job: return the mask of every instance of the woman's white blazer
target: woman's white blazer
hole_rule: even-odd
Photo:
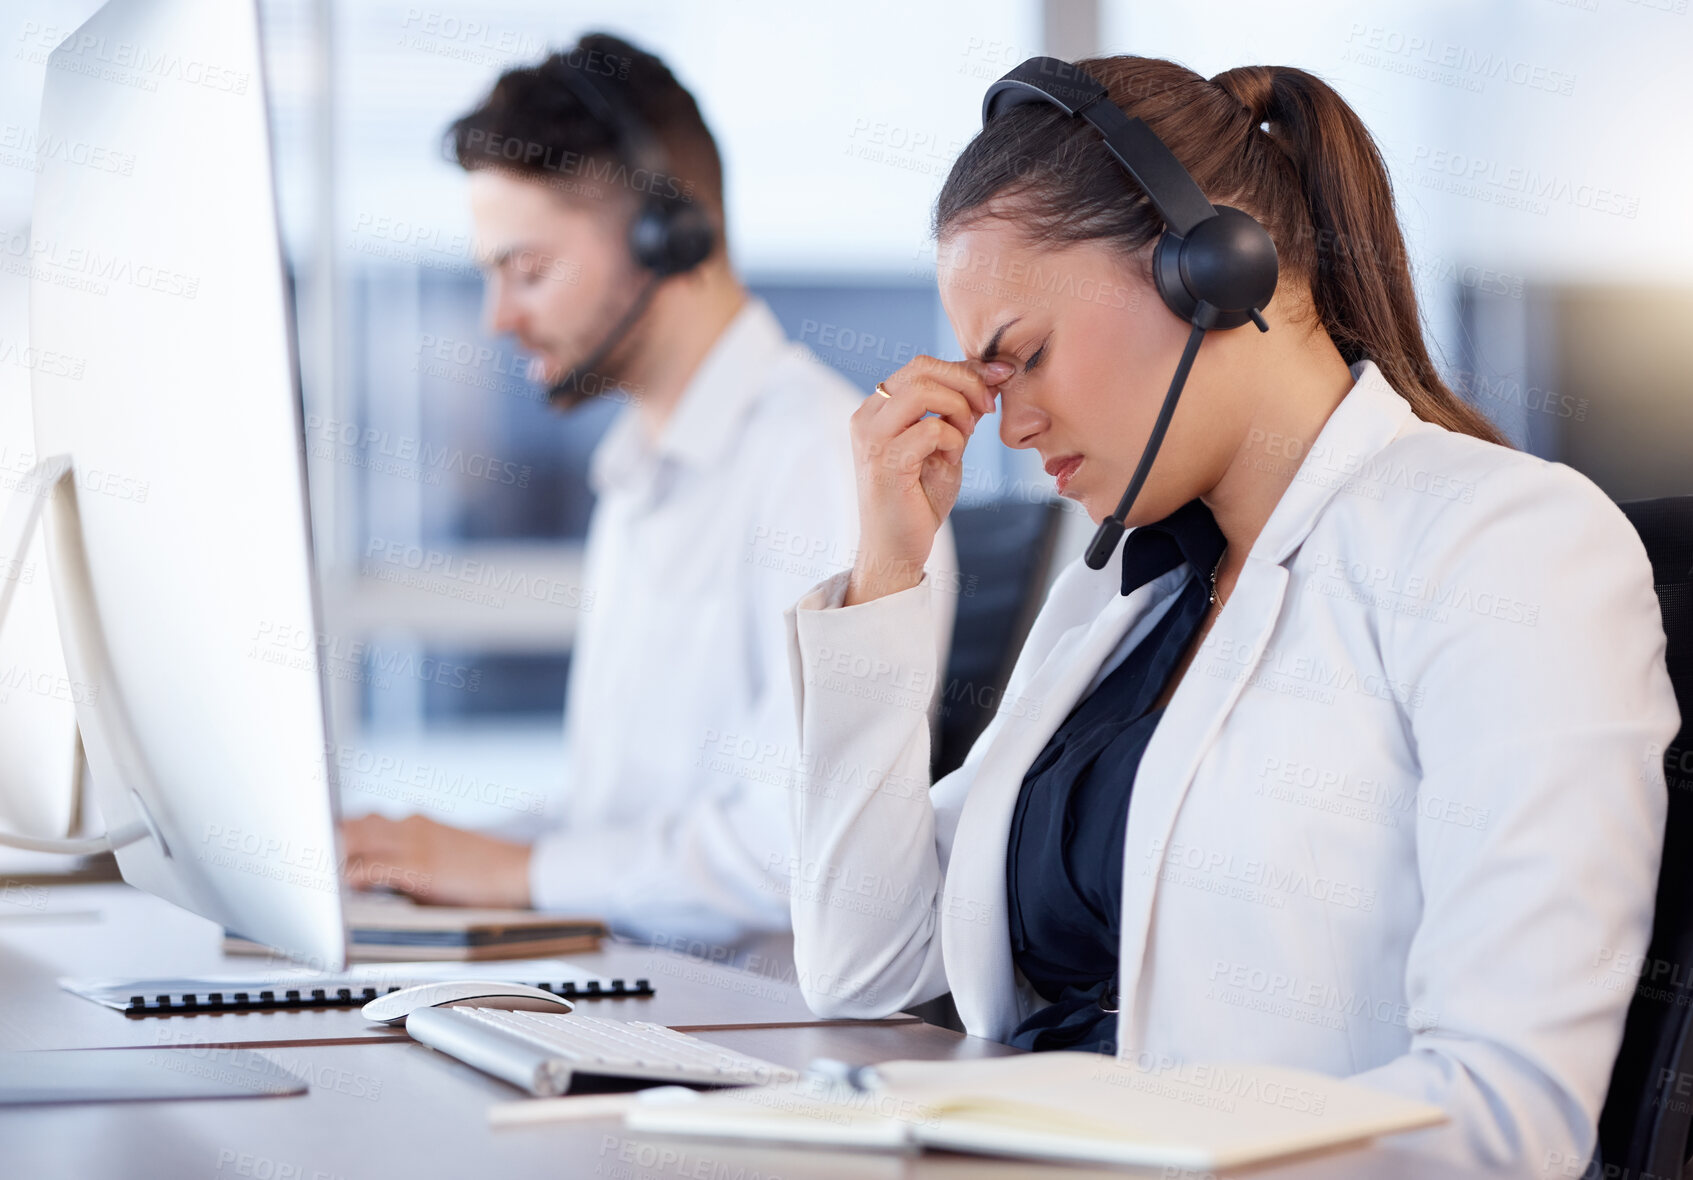
[[[1252,439],[1245,460],[1295,471],[1151,739],[1135,777],[1121,868],[1119,1056],[1175,1071],[1206,1062],[1275,1063],[1346,1077],[1445,1106],[1453,1122],[1416,1135],[1430,1156],[1534,1170],[1588,1154],[1649,933],[1666,807],[1662,759],[1679,726],[1649,559],[1625,516],[1592,482],[1571,468],[1427,424],[1367,360],[1352,368],[1356,381],[1307,451],[1277,436]],[[1078,559],[1057,577],[991,721],[963,765],[930,788],[928,708],[940,685],[930,585],[844,608],[845,575],[824,582],[787,612],[802,742],[790,871],[798,980],[819,1015],[880,1017],[949,991],[970,1034],[1003,1040],[1042,1002],[1012,966],[1004,870],[1009,824],[1025,771],[1120,643],[1137,641],[1174,600],[1185,565],[1123,597],[1117,561],[1095,573]],[[942,698],[986,691],[954,683]]]

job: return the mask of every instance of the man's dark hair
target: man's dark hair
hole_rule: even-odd
[[[693,98],[659,58],[607,33],[588,33],[571,49],[555,52],[540,63],[504,72],[484,100],[449,126],[444,140],[448,155],[466,170],[497,169],[550,183],[563,192],[592,197],[614,197],[635,189],[675,199],[703,201],[719,221],[722,207],[722,168],[717,148]],[[636,171],[653,166],[651,161],[630,158],[630,147],[615,126],[609,126],[586,107],[561,71],[582,72],[615,107],[634,113],[663,153],[662,167],[670,176],[650,180]]]

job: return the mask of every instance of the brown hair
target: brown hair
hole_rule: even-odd
[[[1243,208],[1266,226],[1276,244],[1283,290],[1291,280],[1308,289],[1318,319],[1349,366],[1368,357],[1421,419],[1501,445],[1510,444],[1479,410],[1459,398],[1441,379],[1428,353],[1388,174],[1378,148],[1360,119],[1330,85],[1297,68],[1253,66],[1229,70],[1208,81],[1185,67],[1160,59],[1118,56],[1075,63],[1106,86],[1113,103],[1146,123],[1182,162],[1211,201]],[[1030,103],[997,116],[960,153],[937,199],[934,228],[941,236],[978,217],[1003,211],[1033,243],[1059,245],[1103,239],[1131,255],[1155,242],[1164,222],[1089,125],[1045,103]]]
[[[466,170],[499,169],[551,184],[560,191],[596,195],[633,190],[676,202],[699,199],[721,221],[723,175],[720,154],[694,99],[660,58],[608,33],[587,33],[573,47],[555,52],[537,64],[506,70],[479,104],[449,125],[443,138],[447,156]],[[671,175],[643,171],[644,161],[631,158],[617,128],[604,123],[582,104],[576,90],[560,76],[572,70],[593,75],[592,84],[611,104],[625,108],[658,144]]]

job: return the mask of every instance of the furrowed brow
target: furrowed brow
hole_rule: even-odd
[[[992,361],[997,354],[1004,335],[1008,329],[1018,323],[1022,317],[1017,317],[1000,325],[993,334],[980,354],[979,359],[984,363]]]

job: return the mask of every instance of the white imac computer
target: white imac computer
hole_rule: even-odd
[[[39,139],[121,152],[129,168],[95,167],[87,150],[42,153],[29,251],[31,348],[82,362],[32,372],[36,468],[0,513],[0,561],[23,553],[37,525],[44,528],[69,682],[105,837],[57,843],[0,836],[0,842],[75,853],[110,846],[126,881],[317,967],[340,970],[346,957],[335,782],[318,640],[321,627],[310,541],[297,358],[278,225],[254,0],[112,0],[53,52],[46,74]],[[0,579],[0,618],[11,585]]]

